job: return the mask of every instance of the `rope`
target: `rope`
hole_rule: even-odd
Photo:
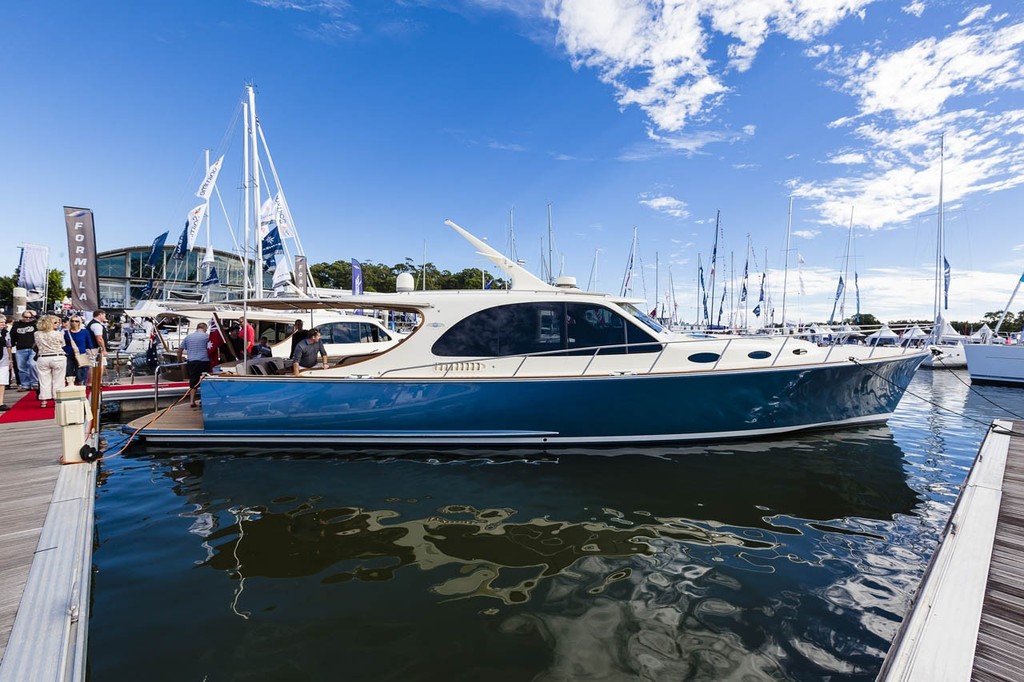
[[[993,423],[980,420],[939,404],[913,392],[906,388],[904,392],[928,404],[941,410],[949,412],[968,421],[974,422],[998,433],[1007,435],[1024,437],[1024,432],[1003,429],[995,426]],[[882,380],[899,389],[900,386],[888,378],[880,374],[870,367],[862,363],[854,357],[848,357],[850,361],[865,369]],[[1024,419],[1018,415],[986,398],[991,403],[998,408],[1020,419]],[[975,388],[967,386],[977,393]]]
[[[111,454],[104,454],[95,461],[101,461],[115,457],[122,454],[139,434],[142,430],[150,426],[161,418],[185,399],[190,397],[199,387],[205,378],[204,374],[195,388],[190,388],[184,393],[174,402],[162,410],[158,410],[150,420],[133,431],[119,449],[115,452]]]

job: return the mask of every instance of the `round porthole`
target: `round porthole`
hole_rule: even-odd
[[[794,355],[802,355],[807,354],[808,350],[801,348],[799,348],[792,351]]]
[[[771,353],[767,351],[760,350],[748,353],[749,358],[757,360],[766,359],[770,357]]]
[[[688,356],[688,360],[695,363],[712,363],[718,361],[720,355],[716,353],[706,352],[701,353],[696,353]]]

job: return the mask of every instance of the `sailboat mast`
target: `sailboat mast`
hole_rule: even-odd
[[[548,280],[549,284],[554,284],[553,261],[552,225],[552,205],[549,201],[547,205],[548,223]]]
[[[248,129],[249,113],[248,102],[243,102],[243,118],[244,122],[243,129],[247,129],[243,137],[243,157],[244,221],[243,225],[244,237],[242,242],[243,262],[243,268],[245,272],[245,279],[243,289],[243,302],[247,301],[249,294],[249,280],[250,254],[249,250],[250,228],[250,174],[249,165],[250,161],[249,148],[249,138]],[[221,330],[222,335],[225,330]],[[256,270],[254,266],[254,275]]]
[[[259,175],[260,177],[256,126],[257,122],[254,87],[250,84],[246,86],[248,95],[249,109],[249,130],[252,159],[252,203],[255,229],[256,261],[254,265],[258,275],[254,277],[255,283],[255,290],[257,298],[263,298],[262,247],[262,237],[260,227],[260,208],[261,204]]]
[[[655,318],[657,318],[657,313],[659,306],[659,282],[660,284],[659,274],[660,264],[659,253],[660,252],[656,251],[656,270],[655,293]]]
[[[940,138],[940,178],[938,208],[938,222],[936,248],[934,315],[935,323],[932,334],[934,340],[938,341],[942,331],[942,310],[941,306],[942,298],[944,251],[944,165],[944,133]]]
[[[849,287],[849,270],[854,220],[854,211],[855,207],[851,205],[851,213],[846,250],[844,266],[844,286],[840,308],[840,316],[841,320],[846,320],[845,309],[845,305],[847,290]]]
[[[789,204],[786,237],[785,262],[784,271],[784,280],[782,298],[782,314],[781,321],[783,330],[785,333],[786,325],[786,302],[788,287],[788,258],[791,246],[791,233],[792,219],[793,197],[789,196]]]

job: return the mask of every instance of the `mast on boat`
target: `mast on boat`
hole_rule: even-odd
[[[793,203],[793,197],[789,196],[789,204],[786,237],[785,262],[784,269],[784,281],[782,297],[782,316],[781,321],[784,333],[786,329],[786,303],[788,288],[788,258],[791,246],[791,234]]]
[[[942,297],[944,278],[944,264],[945,260],[944,251],[944,133],[940,138],[940,179],[938,203],[938,221],[936,245],[936,255],[934,293],[934,326],[932,332],[932,339],[933,343],[939,342],[944,326],[942,310]]]

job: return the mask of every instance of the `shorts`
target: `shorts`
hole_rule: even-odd
[[[194,389],[199,383],[204,373],[209,373],[211,369],[211,365],[209,361],[187,361],[187,371],[190,389]]]

